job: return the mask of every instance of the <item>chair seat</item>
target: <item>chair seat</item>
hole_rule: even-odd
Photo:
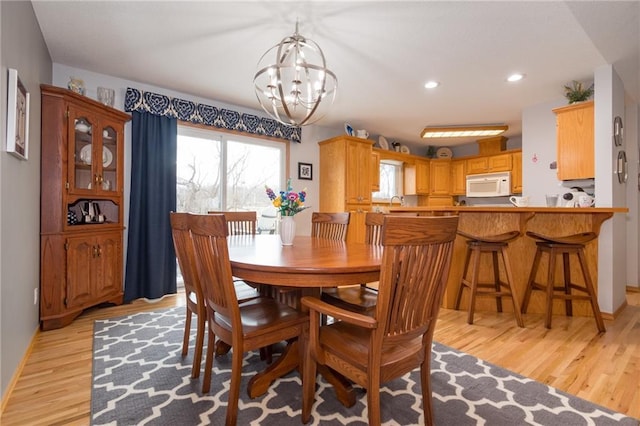
[[[337,359],[344,360],[366,372],[369,357],[370,337],[370,330],[345,322],[337,322],[320,329],[319,340],[326,352],[334,355]],[[400,344],[385,345],[381,353],[381,383],[398,376],[398,366],[406,364],[413,366],[406,371],[412,370],[416,364],[419,364],[424,356],[422,352],[422,335],[409,341],[404,341]],[[390,371],[388,376],[385,375],[385,366],[396,365],[394,372]]]
[[[459,235],[470,240],[481,242],[490,243],[506,243],[512,241],[516,239],[521,235],[519,231],[511,231],[504,233],[495,235],[481,236],[474,235],[458,230],[457,233]]]
[[[530,231],[527,231],[526,235],[539,241],[548,243],[567,244],[577,245],[581,244],[585,244],[597,238],[597,234],[593,232],[587,232],[565,236],[548,236]]]
[[[309,320],[307,315],[273,299],[268,297],[258,297],[239,303],[240,316],[243,328],[244,338],[247,339],[271,332],[282,328],[283,325],[290,326],[299,323],[305,323]],[[226,330],[230,333],[232,328],[230,320],[216,311],[214,319],[215,323]],[[226,336],[220,336],[222,339]],[[289,337],[283,337],[284,340]]]
[[[378,292],[363,285],[357,285],[353,286],[348,286],[333,288],[323,288],[321,296],[321,300],[332,304],[341,308],[358,312],[367,312],[375,309],[377,301]]]

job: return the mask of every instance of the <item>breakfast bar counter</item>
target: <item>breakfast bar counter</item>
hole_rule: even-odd
[[[525,235],[526,230],[549,236],[556,236],[590,232],[598,234],[603,223],[617,213],[626,213],[628,208],[603,208],[599,207],[577,208],[555,207],[498,207],[484,206],[480,207],[452,206],[450,207],[394,207],[389,209],[389,214],[398,213],[417,212],[421,215],[459,215],[459,230],[478,236],[493,235],[515,230],[521,231],[522,236],[509,244],[509,255],[518,298],[522,301],[536,249],[535,241]],[[443,301],[443,308],[454,308],[457,289],[462,277],[466,247],[465,237],[457,236],[447,288]],[[599,288],[597,268],[598,260],[598,239],[586,244],[585,252],[591,276],[597,289]],[[527,313],[545,313],[544,298],[542,292],[533,292]],[[476,300],[476,311],[496,311],[495,298],[483,297]],[[573,315],[592,316],[590,305],[585,301],[574,301]],[[492,269],[488,267],[489,256],[484,256],[481,272],[480,281],[489,279],[481,273]],[[571,260],[571,276],[579,279],[580,275],[577,261]],[[565,310],[560,301],[554,301],[554,313],[562,314]],[[506,300],[503,306],[504,311],[512,311],[511,303]],[[613,319],[614,312],[603,312],[603,317]],[[467,309],[465,292],[460,309]],[[557,269],[556,280],[561,279],[562,275]],[[545,255],[541,262],[548,262]]]

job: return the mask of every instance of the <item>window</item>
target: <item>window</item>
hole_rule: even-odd
[[[387,160],[380,160],[380,190],[372,194],[374,201],[389,201],[394,196],[403,196],[403,165],[401,161]]]
[[[224,133],[186,126],[178,126],[177,179],[177,211],[187,211],[197,213],[205,213],[212,210],[247,211],[256,211],[258,215],[258,227],[261,232],[272,232],[275,227],[275,211],[265,193],[265,185],[274,188],[282,188],[285,184],[287,143]]]

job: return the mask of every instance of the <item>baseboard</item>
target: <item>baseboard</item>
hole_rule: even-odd
[[[615,320],[615,318],[619,316],[622,311],[627,307],[627,301],[625,300],[621,305],[613,314],[604,312],[600,313],[602,314],[603,319],[610,320]]]
[[[0,416],[3,414],[7,404],[14,389],[30,356],[30,355],[35,344],[36,338],[40,334],[39,326],[37,327],[32,337],[27,349],[13,375],[12,378],[7,387],[2,398],[0,409]]]
[[[640,287],[626,286],[626,291],[629,292],[633,292],[635,293],[640,292]]]

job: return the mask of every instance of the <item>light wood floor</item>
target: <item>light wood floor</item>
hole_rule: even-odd
[[[597,335],[594,319],[554,316],[552,330],[544,329],[542,315],[525,314],[526,329],[518,328],[510,314],[478,312],[473,326],[466,325],[466,313],[450,310],[442,310],[434,338],[442,343],[593,402],[640,419],[640,293],[628,293],[627,298],[629,305],[615,321],[606,321],[607,331],[604,335]],[[183,295],[167,297],[154,304],[138,301],[124,306],[95,309],[86,312],[68,327],[38,334],[32,351],[4,411],[0,422],[3,426],[18,425],[89,425],[90,411],[93,321],[122,315],[143,310],[154,310],[183,304]]]

